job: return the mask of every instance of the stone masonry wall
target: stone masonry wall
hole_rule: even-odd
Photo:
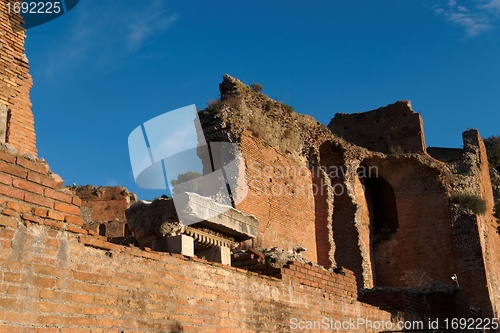
[[[120,237],[127,236],[126,223],[125,210],[129,208],[131,204],[137,201],[135,194],[131,193],[124,187],[118,186],[102,187],[88,186],[80,186],[72,189],[77,196],[82,200],[81,210],[83,219],[85,220],[84,229],[91,230],[99,233],[99,228],[103,226],[104,236],[111,237]]]
[[[478,184],[481,197],[486,201],[487,209],[487,214],[478,217],[481,243],[483,250],[483,259],[485,263],[485,268],[489,294],[493,313],[496,318],[500,315],[500,268],[498,264],[500,261],[500,236],[497,230],[497,223],[496,219],[493,215],[494,202],[488,163],[487,158],[486,149],[483,141],[478,133],[477,138],[477,142],[479,149],[480,156],[479,175],[479,180]]]
[[[62,333],[67,332],[209,332],[290,332],[290,319],[321,320],[326,317],[338,320],[347,320],[359,317],[388,321],[397,319],[390,313],[357,301],[356,281],[352,272],[346,270],[343,275],[302,264],[293,264],[282,270],[282,279],[264,277],[237,268],[210,263],[203,260],[108,243],[104,237],[90,235],[82,228],[83,219],[79,217],[81,200],[51,178],[46,163],[29,161],[0,151],[0,332]]]
[[[244,134],[241,139],[241,147],[246,165],[246,178],[249,191],[247,196],[236,208],[242,211],[256,216],[260,222],[258,238],[254,241],[253,248],[277,246],[292,251],[295,246],[304,246],[307,250],[301,254],[310,261],[317,262],[315,227],[315,214],[313,190],[311,182],[311,174],[308,168],[303,164],[295,163],[284,156],[271,147],[266,147],[263,141]]]
[[[425,142],[423,128],[423,121],[419,114],[411,109],[411,105],[409,101],[400,101],[393,104],[370,111],[366,112],[350,114],[337,113],[328,126],[333,132],[348,141],[371,150],[386,153],[418,153],[425,152]]]
[[[500,259],[500,236],[496,229],[497,223],[493,215],[493,195],[485,146],[477,130],[470,130],[463,133],[464,151],[461,160],[448,165],[454,176],[451,185],[454,193],[465,193],[479,196],[486,201],[486,213],[478,215],[458,204],[453,205],[452,213],[457,267],[457,273],[460,285],[465,291],[472,304],[476,304],[482,309],[485,316],[497,316],[500,312],[500,270],[497,263]]]
[[[393,192],[394,202],[373,202],[380,207],[372,207],[373,210],[386,209],[385,213],[390,212],[397,212],[397,227],[381,225],[379,231],[373,235],[373,244],[372,256],[377,277],[376,286],[394,286],[414,288],[429,288],[435,283],[450,285],[454,284],[450,278],[456,270],[456,265],[454,260],[455,254],[453,246],[453,231],[451,227],[451,213],[448,205],[447,170],[442,164],[424,155],[414,155],[387,159],[369,159],[364,162],[368,165],[377,167],[378,179],[384,179]],[[376,192],[371,195],[389,197],[388,193]],[[380,223],[375,220],[371,223]]]
[[[246,183],[248,184],[248,196],[236,208],[245,213],[254,215],[260,220],[259,233],[253,245],[257,247],[272,247],[277,246],[290,250],[295,246],[303,246],[308,250],[303,253],[304,257],[313,262],[319,262],[326,267],[334,266],[333,252],[334,248],[331,223],[332,197],[327,195],[328,189],[321,187],[326,184],[319,174],[315,176],[310,171],[312,166],[319,166],[317,150],[318,143],[328,139],[336,139],[328,129],[309,116],[296,113],[291,108],[264,95],[255,92],[235,78],[226,75],[220,86],[221,100],[199,113],[206,140],[232,142],[236,143],[240,146],[245,162]]]
[[[8,14],[6,7],[6,1],[0,1],[0,116],[0,142],[6,142],[12,145],[22,154],[26,153],[35,155],[37,154],[35,133],[34,128],[34,118],[31,109],[31,103],[29,97],[29,91],[32,86],[32,79],[29,73],[28,60],[24,53],[24,40],[25,34],[20,25],[21,19],[20,15]]]

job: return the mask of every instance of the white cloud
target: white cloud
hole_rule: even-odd
[[[433,7],[435,14],[443,17],[448,21],[464,29],[465,33],[467,37],[475,37],[486,31],[493,29],[500,13],[500,0],[473,0],[470,6],[466,6],[458,3],[458,0],[449,0],[445,5],[438,5]]]
[[[461,12],[451,12],[446,14],[447,19],[451,22],[464,28],[467,36],[474,37],[485,31],[490,30],[492,27],[487,19],[488,18],[483,17],[480,15]]]
[[[159,11],[152,9],[147,15],[128,25],[129,33],[127,37],[128,46],[130,50],[135,50],[141,47],[146,40],[154,35],[163,33],[170,25],[177,21],[178,17],[178,14],[167,15],[163,9]]]
[[[439,7],[435,7],[437,8],[434,8],[434,12],[438,15],[440,15],[444,13],[444,9]]]
[[[126,59],[138,51],[147,41],[164,33],[179,17],[177,13],[168,12],[165,1],[159,0],[153,0],[133,2],[124,2],[120,0],[87,0],[82,2],[69,13],[58,20],[66,20],[64,38],[54,41],[48,48],[56,49],[58,52],[46,52],[45,59],[45,77],[51,79],[63,75],[72,75],[74,69],[84,67],[89,71],[95,70],[99,72],[112,70],[121,64]],[[51,22],[41,27],[49,29]]]
[[[500,13],[500,0],[488,0],[484,1],[480,1],[483,3],[480,6],[481,8],[485,10],[492,11],[496,14],[494,15],[499,15]]]

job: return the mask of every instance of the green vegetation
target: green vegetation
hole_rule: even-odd
[[[265,109],[267,111],[272,111],[273,107],[273,102],[269,100],[266,102]]]
[[[263,86],[261,84],[257,83],[252,83],[250,86],[251,89],[255,92],[259,93],[263,91]]]
[[[475,215],[481,215],[485,214],[487,209],[486,205],[486,201],[480,197],[476,195],[467,194],[461,193],[450,195],[449,200],[450,203],[458,204],[464,208],[471,210]]]
[[[489,165],[494,168],[499,171],[500,171],[500,136],[491,136],[483,140],[485,144],[487,150]]]
[[[286,110],[290,113],[294,112],[294,108],[291,106],[284,103],[282,103],[282,104]]]

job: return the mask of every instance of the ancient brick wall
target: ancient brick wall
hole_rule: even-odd
[[[450,277],[456,269],[453,232],[451,225],[452,219],[447,199],[448,194],[447,179],[450,175],[445,166],[425,155],[412,155],[395,157],[388,159],[384,157],[366,157],[362,160],[345,156],[339,161],[335,162],[331,159],[330,165],[340,164],[345,171],[345,175],[333,179],[335,196],[334,198],[333,223],[335,246],[335,259],[337,264],[352,269],[357,278],[359,287],[370,288],[377,286],[395,286],[411,288],[427,288],[437,282],[452,286]],[[325,152],[321,160],[325,162],[329,160]]]
[[[104,187],[97,187],[88,185],[72,188],[74,192],[82,201],[81,210],[84,221],[84,229],[91,230],[101,234],[101,236],[114,237],[130,236],[130,232],[127,228],[125,210],[129,208],[131,204],[137,201],[137,197],[125,188],[120,186]]]
[[[500,259],[500,237],[496,229],[497,223],[493,215],[493,197],[486,152],[483,142],[477,130],[470,130],[463,133],[464,147],[464,152],[461,160],[450,164],[450,168],[454,173],[452,185],[453,192],[477,195],[484,199],[486,203],[486,213],[477,215],[460,205],[453,205],[453,228],[455,239],[455,245],[457,268],[457,274],[460,285],[466,292],[471,304],[475,304],[481,308],[485,316],[497,315],[500,310],[500,270],[497,263]]]
[[[334,265],[333,255],[334,249],[331,222],[332,199],[327,187],[323,188],[325,180],[321,174],[311,174],[311,166],[317,162],[313,147],[316,143],[333,137],[332,132],[311,117],[295,113],[290,107],[255,92],[238,80],[226,75],[220,86],[222,100],[199,113],[206,140],[233,142],[240,146],[244,160],[245,181],[248,185],[248,194],[244,201],[235,207],[243,212],[254,215],[260,220],[259,233],[252,246],[259,247],[272,247],[276,246],[291,250],[296,246],[305,247],[304,257],[313,262],[319,262],[326,267]]]
[[[259,234],[253,245],[255,247],[268,247],[277,246],[291,251],[296,246],[302,246],[307,249],[302,255],[309,260],[317,262],[315,227],[315,205],[310,171],[304,163],[295,162],[282,155],[273,148],[265,145],[263,140],[254,138],[246,132],[241,138],[241,147],[246,166],[246,179],[248,187],[248,195],[236,208],[242,211],[256,216],[260,222],[259,227]]]
[[[360,294],[359,299],[365,302],[376,306],[382,309],[404,309],[405,312],[423,314],[429,318],[435,317],[440,318],[467,318],[469,315],[469,305],[463,298],[463,291],[457,290],[451,292],[431,290],[422,291],[413,289],[403,288],[392,288],[380,288],[369,290],[363,290]]]
[[[203,260],[108,243],[103,237],[89,235],[82,227],[83,219],[79,217],[81,200],[51,178],[46,163],[29,161],[0,151],[1,186],[0,190],[0,331],[49,333],[58,332],[138,331],[143,332],[290,332],[290,319],[317,320],[327,317],[337,320],[349,320],[357,317],[389,321],[395,318],[390,313],[357,301],[356,283],[353,273],[349,271],[339,274],[302,264],[293,264],[282,270],[282,279],[263,277],[237,268],[210,263]]]
[[[409,101],[400,101],[393,104],[370,111],[366,112],[350,114],[337,113],[328,126],[333,132],[348,141],[371,150],[386,153],[416,153],[425,152],[425,142],[423,128],[423,121],[419,114],[413,111]]]
[[[372,192],[371,199],[373,203],[372,214],[375,231],[372,237],[373,247],[372,258],[375,268],[377,286],[394,286],[416,288],[429,288],[435,282],[447,285],[453,284],[450,278],[457,269],[454,262],[453,233],[451,226],[451,215],[447,200],[448,192],[446,185],[446,168],[424,155],[417,155],[411,158],[388,159],[380,160],[375,159],[365,161],[368,165],[377,166],[378,180],[384,182],[386,189],[382,190],[381,186],[377,189],[367,181],[367,186]],[[392,191],[393,200],[381,201],[376,199],[390,197]]]
[[[44,162],[30,160],[4,152],[0,150],[0,196],[1,212],[6,222],[5,215],[17,219],[22,218],[26,224],[34,223],[43,224],[65,230],[78,231],[83,224],[83,220],[80,216],[81,199],[72,194],[68,189],[61,187],[62,180],[50,172],[48,165]]]
[[[493,312],[497,317],[500,313],[500,268],[498,264],[500,261],[500,236],[497,229],[499,223],[493,215],[494,201],[486,149],[482,139],[478,134],[473,138],[477,138],[477,145],[479,149],[479,170],[478,185],[481,197],[486,201],[487,211],[485,215],[478,216],[479,233],[481,241],[483,259],[485,263],[485,272],[489,294]]]
[[[0,51],[2,55],[0,58],[0,115],[3,113],[4,117],[0,116],[0,141],[7,142],[16,148],[21,154],[28,153],[37,155],[35,132],[34,131],[34,118],[31,109],[31,103],[29,97],[29,91],[32,85],[32,80],[29,72],[28,60],[24,53],[24,40],[25,34],[20,25],[21,19],[20,15],[8,14],[5,1],[0,1]]]

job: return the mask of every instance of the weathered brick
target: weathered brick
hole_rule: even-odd
[[[40,299],[57,300],[64,300],[66,295],[66,293],[64,292],[53,290],[46,289],[42,289],[39,291],[39,295]]]
[[[29,171],[27,175],[27,179],[33,182],[40,184],[44,186],[47,186],[51,188],[55,188],[57,183],[51,178],[38,173],[33,171]]]
[[[65,219],[65,215],[62,213],[55,211],[49,210],[47,216],[48,218],[60,221],[64,221]]]
[[[46,188],[44,192],[44,195],[47,197],[55,199],[59,201],[60,201],[71,204],[72,202],[73,196],[63,192],[47,188]]]
[[[65,217],[65,221],[68,223],[80,226],[82,226],[84,225],[84,221],[81,217],[77,216],[67,215]]]
[[[40,302],[34,302],[34,308],[38,311],[42,312],[55,313],[58,306],[59,306],[57,303],[42,301],[38,301]]]
[[[39,224],[43,224],[43,220],[38,217],[34,216],[30,214],[23,214],[22,217],[25,220],[35,223]]]
[[[66,225],[66,230],[72,232],[86,235],[87,233],[87,231],[86,230],[79,227],[75,227],[71,225]]]
[[[13,155],[6,152],[0,150],[0,160],[10,163],[15,163],[16,159],[17,158]]]
[[[73,293],[75,294],[71,294],[71,301],[75,303],[77,303],[92,304],[94,301],[94,297],[93,295],[77,293]]]
[[[78,197],[77,196],[73,196],[72,201],[73,204],[80,207],[82,204],[82,200]]]
[[[107,284],[108,283],[110,278],[106,276],[104,276],[97,274],[92,274],[84,272],[74,272],[73,277],[76,279],[81,280],[87,282],[91,282]]]
[[[33,209],[33,214],[40,217],[47,217],[48,211],[48,210],[43,208],[37,207]]]
[[[6,208],[7,208],[11,209],[19,213],[25,213],[30,212],[32,208],[30,206],[17,202],[9,201],[8,203],[7,201]]]
[[[14,187],[18,188],[34,193],[41,195],[43,192],[43,187],[40,185],[26,180],[14,178],[12,184]]]
[[[63,203],[59,202],[55,202],[54,205],[54,209],[61,212],[75,215],[79,215],[80,213],[80,209],[77,207],[76,206]]]
[[[8,197],[17,199],[22,200],[23,200],[25,193],[25,192],[19,189],[8,186],[1,184],[0,185],[0,195],[4,195]]]
[[[49,168],[47,164],[46,163],[36,162],[31,161],[22,157],[17,157],[16,163],[19,165],[42,174],[48,174],[49,170]]]
[[[4,281],[14,283],[19,283],[22,281],[23,275],[19,273],[9,272],[5,272],[3,273],[4,277]]]
[[[111,250],[118,250],[120,246],[93,237],[87,236],[79,236],[79,241],[83,244],[94,247],[102,249]]]
[[[13,217],[19,217],[19,213],[18,212],[11,209],[5,208],[1,210],[1,212],[4,216],[5,215]]]
[[[50,208],[54,208],[54,200],[49,198],[42,197],[38,195],[30,193],[26,193],[24,196],[24,200],[28,202]]]
[[[61,229],[65,229],[65,225],[64,223],[50,220],[45,220],[44,219],[43,224],[54,228]]]
[[[9,186],[12,185],[12,177],[6,174],[0,174],[0,183],[4,184]]]
[[[19,177],[25,179],[27,176],[28,171],[25,169],[16,165],[7,164],[3,163],[0,163],[0,172],[5,173]]]
[[[53,278],[46,277],[34,276],[33,278],[33,282],[32,282],[34,287],[47,288],[53,288],[55,285],[55,279]]]

